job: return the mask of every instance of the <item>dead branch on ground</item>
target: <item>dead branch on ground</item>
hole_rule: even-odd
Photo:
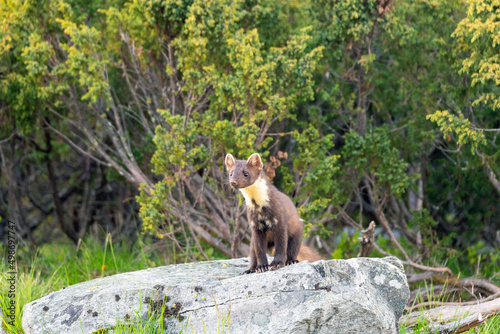
[[[420,287],[417,292],[412,291],[413,298],[411,297],[405,310],[410,313],[403,316],[400,320],[404,327],[411,327],[417,324],[419,320],[423,317],[430,322],[428,329],[430,333],[460,333],[466,331],[483,323],[489,317],[500,314],[500,287],[487,280],[478,278],[461,278],[430,272],[407,275],[409,284],[430,280],[438,284],[433,286],[432,291],[432,296],[429,295],[429,291],[425,290],[420,296],[422,302],[418,304],[413,303],[422,290]],[[428,300],[432,297],[435,299],[451,293],[455,293],[459,291],[468,291],[476,300],[460,302],[449,302],[433,300]],[[475,294],[479,293],[479,297]],[[480,297],[488,296],[484,298]]]
[[[407,327],[411,327],[417,324],[419,318],[424,317],[429,320],[441,324],[445,324],[459,322],[467,317],[474,316],[480,317],[484,319],[494,315],[500,314],[500,298],[495,298],[497,299],[473,305],[466,305],[462,304],[458,305],[450,305],[442,306],[421,312],[422,311],[416,311],[401,317],[400,322]]]

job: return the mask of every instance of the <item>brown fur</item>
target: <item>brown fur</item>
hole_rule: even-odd
[[[252,154],[247,161],[243,160],[235,160],[233,156],[228,154],[225,161],[229,176],[229,181],[232,187],[241,191],[245,198],[247,210],[247,217],[252,230],[252,235],[250,249],[251,267],[244,274],[255,272],[263,272],[269,269],[274,270],[284,266],[296,263],[303,260],[315,261],[321,258],[315,250],[301,245],[303,233],[303,224],[293,203],[290,198],[281,192],[269,182],[263,170],[263,165],[259,154]],[[275,247],[275,256],[269,267],[266,254],[267,250]]]

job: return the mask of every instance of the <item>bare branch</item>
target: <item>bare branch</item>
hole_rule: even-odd
[[[498,193],[500,193],[500,182],[497,177],[490,165],[486,157],[481,153],[477,150],[476,151],[476,152],[482,159],[484,166],[486,174],[491,183]]]
[[[358,257],[369,257],[370,254],[374,246],[374,236],[375,226],[376,226],[374,221],[372,221],[367,229],[360,231],[364,234],[363,235],[360,242],[361,244],[361,248]]]

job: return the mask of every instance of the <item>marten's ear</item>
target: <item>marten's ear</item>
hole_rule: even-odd
[[[225,164],[228,171],[235,165],[235,161],[234,157],[230,154],[227,154],[225,158]]]
[[[260,156],[258,153],[254,153],[249,157],[247,161],[247,165],[258,168],[260,171],[263,167],[263,164]]]

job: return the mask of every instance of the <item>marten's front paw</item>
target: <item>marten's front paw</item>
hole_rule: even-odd
[[[268,271],[269,268],[267,264],[262,264],[264,265],[259,265],[257,266],[255,271],[258,273],[262,273],[266,271]]]
[[[270,265],[271,270],[276,270],[282,267],[284,267],[284,263],[281,261],[275,261],[273,260]]]
[[[286,263],[287,266],[295,264],[299,262],[298,260],[288,260]]]
[[[255,269],[250,269],[245,271],[241,274],[244,275],[255,273]]]

